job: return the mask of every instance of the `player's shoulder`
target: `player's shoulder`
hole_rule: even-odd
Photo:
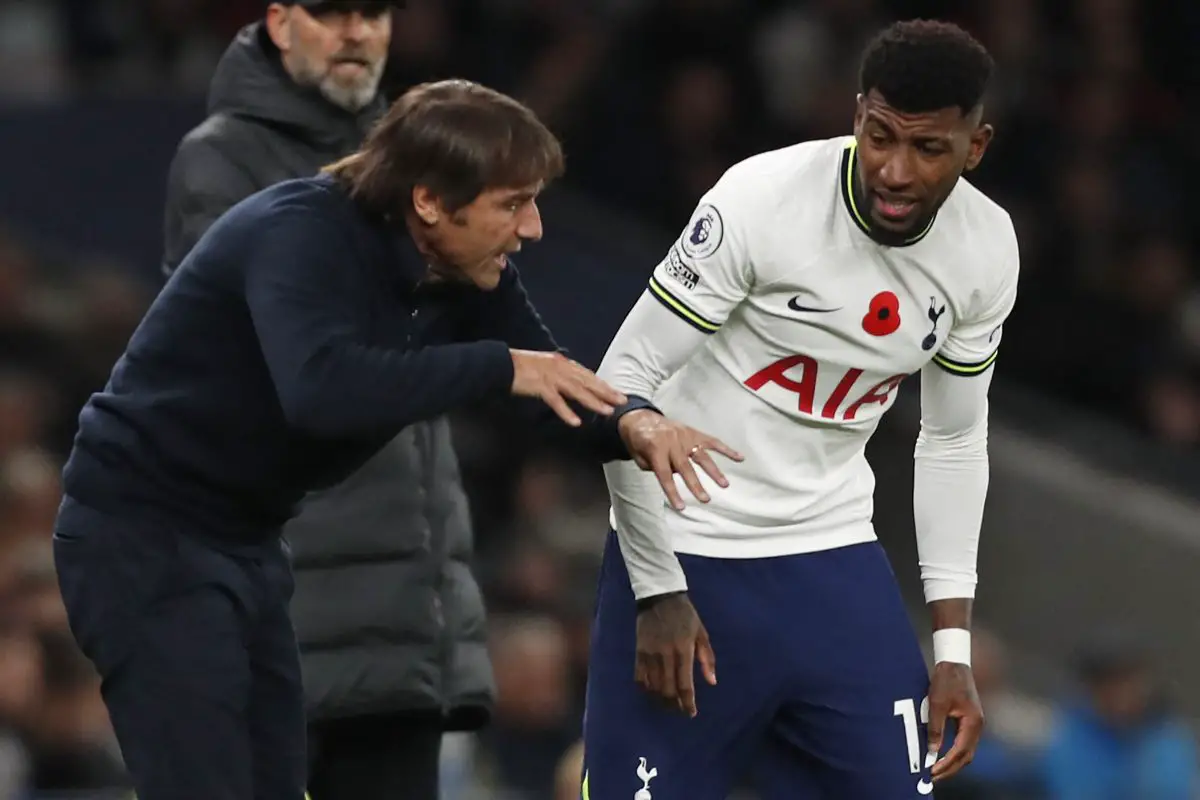
[[[1002,268],[1018,269],[1018,242],[1015,228],[1011,215],[1003,206],[980,189],[964,176],[960,179],[939,213],[939,223],[947,224],[953,237],[962,247],[970,250],[986,260],[997,262]]]
[[[807,186],[809,179],[815,179],[823,175],[835,176],[849,137],[841,137],[834,139],[812,140],[754,154],[730,166],[716,183],[710,193],[718,198],[772,206],[777,205],[780,198],[772,191],[788,190],[787,197],[792,198],[805,195],[790,190]]]
[[[783,240],[796,236],[797,226],[819,226],[828,216],[828,209],[837,196],[837,175],[848,138],[807,141],[753,155],[733,164],[701,199],[689,226],[690,231],[719,230],[737,242],[738,251],[760,265],[773,261],[772,255]],[[710,236],[707,241],[718,242],[723,236]]]

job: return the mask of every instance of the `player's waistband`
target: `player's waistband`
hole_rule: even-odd
[[[730,523],[717,533],[715,526],[707,522],[697,522],[677,517],[670,520],[669,528],[673,550],[678,553],[715,558],[738,559],[768,558],[823,551],[875,541],[878,537],[870,520],[816,529],[804,524],[786,525],[769,528],[751,528]],[[615,515],[610,508],[609,522],[611,529],[616,530]]]

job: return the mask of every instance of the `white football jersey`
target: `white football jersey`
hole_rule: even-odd
[[[902,246],[883,246],[867,236],[864,210],[858,209],[851,189],[856,161],[853,137],[804,143],[754,156],[732,167],[704,197],[678,240],[652,274],[648,294],[707,337],[680,368],[663,381],[652,398],[666,415],[721,439],[747,457],[741,464],[717,457],[731,485],[722,490],[702,475],[711,503],[690,502],[681,513],[668,508],[663,517],[674,551],[716,557],[758,557],[817,551],[873,540],[873,474],[863,453],[883,414],[892,406],[900,383],[930,362],[965,378],[986,372],[996,357],[1002,326],[1015,301],[1019,256],[1010,215],[965,180],[960,180],[930,225]]]

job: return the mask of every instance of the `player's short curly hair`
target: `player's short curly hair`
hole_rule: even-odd
[[[951,23],[931,20],[910,20],[895,23],[882,31],[872,40],[864,51],[859,74],[860,90],[864,95],[874,89],[882,95],[890,106],[907,113],[924,113],[957,106],[965,116],[981,104],[994,68],[994,62],[985,47],[963,29]]]

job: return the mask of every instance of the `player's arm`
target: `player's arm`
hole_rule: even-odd
[[[185,138],[181,143],[170,166],[168,174],[165,206],[163,275],[169,276],[212,224],[227,210],[259,188],[246,171],[212,143],[202,139]]]
[[[946,716],[960,718],[954,748],[934,768],[934,778],[947,778],[970,760],[983,722],[969,669],[971,616],[977,578],[977,554],[989,478],[988,450],[988,397],[1004,324],[1016,300],[1017,256],[1014,236],[1011,251],[999,267],[998,285],[978,298],[977,307],[954,327],[939,353],[921,372],[921,428],[915,451],[914,488],[914,517],[922,580],[933,626],[935,674],[931,690],[929,741],[931,754],[940,749]]]
[[[720,183],[702,200],[682,234],[652,274],[648,286],[627,317],[610,346],[597,374],[626,395],[653,398],[664,381],[678,371],[713,333],[717,332],[735,307],[745,299],[752,284],[752,262],[746,234],[745,205],[730,201],[727,187]],[[604,465],[620,544],[637,600],[644,606],[653,598],[686,591],[687,582],[662,523],[667,510],[655,474],[626,461]],[[676,494],[671,504],[683,507]]]
[[[510,392],[514,383],[514,361],[506,344],[497,340],[423,347],[404,352],[370,345],[365,326],[367,299],[342,260],[351,249],[342,230],[315,212],[283,210],[256,236],[254,249],[247,258],[245,294],[251,318],[283,412],[290,424],[310,435],[328,438],[384,434],[392,436],[407,425]]]

